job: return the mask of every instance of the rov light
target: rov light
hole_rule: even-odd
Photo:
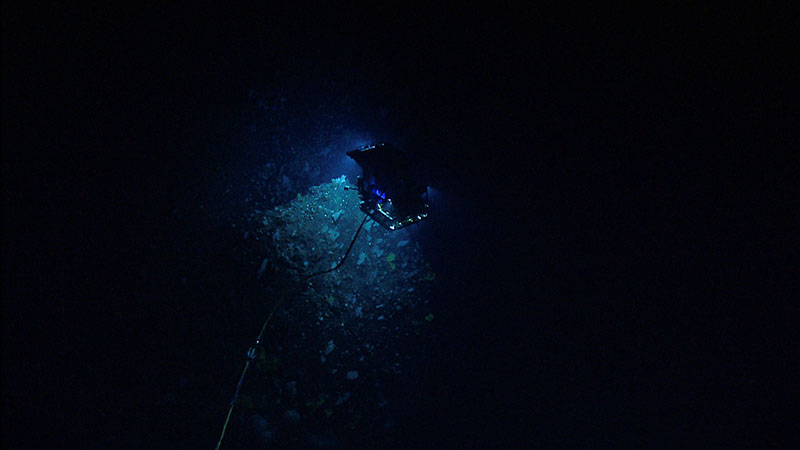
[[[371,192],[383,200],[386,200],[386,193],[376,188],[373,188]]]

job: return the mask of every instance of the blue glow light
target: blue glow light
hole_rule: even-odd
[[[371,192],[383,200],[386,200],[386,196],[385,192],[378,190],[380,189],[374,188],[373,188]]]

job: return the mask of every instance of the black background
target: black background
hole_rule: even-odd
[[[171,250],[169,212],[227,156],[213,153],[216,118],[232,115],[250,88],[285,66],[308,79],[331,73],[363,84],[364,95],[395,108],[403,126],[415,129],[419,151],[429,160],[436,187],[464,200],[465,206],[433,226],[429,250],[454,267],[441,278],[451,303],[437,306],[459,327],[446,333],[448,354],[440,388],[409,442],[463,447],[552,446],[668,446],[724,439],[739,443],[781,443],[794,424],[784,409],[794,404],[797,304],[787,293],[797,285],[797,111],[792,64],[800,50],[789,32],[788,11],[659,10],[550,12],[512,7],[475,11],[463,9],[311,9],[147,6],[98,8],[44,4],[3,12],[3,438],[7,448],[57,442],[130,446],[152,442],[158,414],[148,393],[160,381],[144,378],[168,354],[158,348],[183,346],[192,336],[154,332],[166,314],[164,286],[139,282],[139,267]],[[212,446],[217,431],[201,429],[181,442]]]

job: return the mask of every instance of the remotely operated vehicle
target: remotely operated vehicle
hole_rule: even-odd
[[[413,224],[427,217],[429,208],[427,190],[427,186],[420,175],[420,165],[417,159],[386,142],[373,145],[369,145],[347,152],[347,155],[358,163],[364,173],[357,178],[357,190],[361,200],[360,207],[368,216],[389,230],[396,230]]]

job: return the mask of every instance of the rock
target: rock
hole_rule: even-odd
[[[345,392],[343,395],[339,396],[335,404],[338,405],[336,406],[340,405],[346,401],[350,398],[350,392]]]
[[[252,418],[252,426],[256,434],[259,438],[263,444],[268,444],[272,440],[273,436],[273,431],[266,417],[256,414]]]
[[[346,379],[350,380],[354,380],[358,378],[358,372],[356,371],[348,371],[346,375]]]
[[[290,397],[295,397],[297,393],[296,385],[296,381],[290,381],[285,384],[285,390]]]
[[[299,421],[301,417],[299,413],[296,410],[293,409],[285,411],[285,412],[283,416],[284,420],[291,423],[295,423]]]

